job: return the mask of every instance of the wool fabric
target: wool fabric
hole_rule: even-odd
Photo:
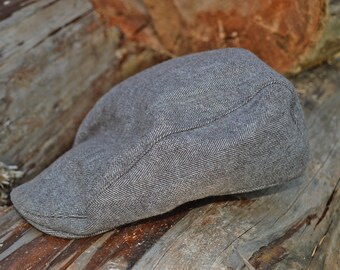
[[[302,175],[308,160],[308,141],[303,113],[293,86],[287,79],[273,70],[253,54],[243,49],[231,48],[192,54],[161,63],[135,75],[115,86],[99,100],[83,121],[79,128],[72,148],[31,181],[16,188],[11,192],[11,199],[16,209],[28,222],[45,233],[66,238],[78,238],[98,234],[112,229],[120,225],[164,213],[186,202],[206,197],[253,191],[284,183]]]

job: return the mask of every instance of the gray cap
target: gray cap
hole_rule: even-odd
[[[284,183],[303,174],[308,158],[308,142],[303,115],[296,92],[290,82],[248,51],[241,49],[223,49],[189,55],[164,62],[129,78],[113,88],[101,98],[83,121],[77,133],[73,147],[33,180],[14,189],[11,194],[12,202],[21,215],[37,228],[49,234],[62,237],[75,238],[98,234],[124,224],[166,212],[183,203],[209,196],[248,192]]]

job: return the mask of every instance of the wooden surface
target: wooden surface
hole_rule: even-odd
[[[330,58],[340,50],[340,0],[285,0],[265,1],[259,0],[247,1],[227,0],[223,1],[217,0],[206,1],[202,0],[168,0],[164,1],[150,0],[91,0],[96,9],[109,24],[116,26],[130,39],[153,48],[163,53],[171,55],[181,55],[196,51],[201,51],[218,48],[231,47],[240,47],[249,49],[278,71],[286,73],[295,73],[308,66],[314,65]]]
[[[82,119],[99,97],[124,78],[152,64],[159,62],[158,54],[148,49],[144,49],[124,40],[118,29],[106,26],[95,11],[89,1],[79,0],[12,0],[0,2],[0,161],[9,164],[17,165],[25,174],[23,181],[30,179],[42,170],[70,147],[76,131]]]
[[[99,236],[77,240],[67,240],[44,235],[30,226],[10,207],[0,215],[0,269],[180,269],[245,269],[242,257],[257,269],[340,269],[340,220],[340,195],[339,191],[340,171],[340,147],[339,143],[340,125],[340,65],[321,67],[298,76],[293,80],[301,95],[306,115],[310,138],[310,162],[304,177],[282,186],[248,194],[210,198],[184,205],[167,214],[125,226]]]

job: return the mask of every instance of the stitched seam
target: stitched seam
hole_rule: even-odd
[[[28,220],[29,223],[38,229],[44,232],[48,230],[48,234],[59,237],[68,238],[75,238],[75,237],[79,238],[83,238],[96,235],[104,232],[109,230],[104,230],[94,234],[82,234],[70,233],[66,231],[57,230],[47,226],[31,220]]]
[[[67,237],[75,238],[73,237],[82,238],[89,237],[101,234],[102,233],[110,231],[116,228],[117,228],[117,226],[107,229],[101,230],[95,233],[83,234],[78,234],[66,232],[67,231],[56,230],[46,226],[38,223],[34,221],[29,220],[28,222],[32,224],[33,225],[39,226],[45,230],[49,230],[49,234],[60,237]],[[272,183],[271,185],[267,186],[261,186],[251,189],[244,189],[240,191],[230,191],[232,192],[228,194],[216,195],[217,196],[223,196],[230,195],[230,196],[246,192],[248,193],[257,191],[263,189],[272,188],[276,186],[280,186],[284,184],[280,182],[281,183]],[[291,182],[301,177],[302,176],[297,176],[299,177],[292,178],[287,180],[287,182]],[[118,227],[121,226],[120,224]],[[132,223],[135,221],[131,222]]]
[[[249,192],[253,190],[253,189],[248,187],[240,190],[234,189],[232,189],[225,194],[223,195],[227,195],[236,193]],[[300,138],[296,136],[293,138],[295,139],[290,141],[288,147],[287,145],[286,149],[291,146],[296,144],[296,143],[299,139]],[[221,184],[223,187],[224,183],[212,183],[214,184],[206,185],[206,187],[217,186],[221,187],[222,189]],[[178,186],[178,184],[174,183],[176,184],[171,184],[167,187],[170,189],[172,189]],[[126,199],[122,198],[120,199],[113,199],[112,201],[119,203],[120,202]],[[265,112],[263,119],[267,120],[268,118],[269,120],[268,114],[269,113]],[[138,201],[139,199],[135,197],[129,197],[129,200]],[[289,162],[289,157],[285,157],[287,162],[288,160]],[[232,113],[229,113],[229,114],[223,117],[221,118],[223,118],[230,115]],[[294,123],[297,127],[298,129],[298,125],[295,121]],[[145,191],[144,193],[140,193],[143,195],[147,195]],[[277,181],[276,185],[281,183]],[[293,178],[300,177],[298,176],[294,176]],[[266,87],[264,87],[262,92],[263,92]],[[175,133],[171,134],[171,135],[175,135],[177,133],[173,134]],[[254,190],[257,189],[256,187]],[[162,140],[158,141],[161,142],[161,141]],[[266,185],[262,186],[265,187],[265,186]],[[205,127],[207,126],[206,124]]]
[[[263,83],[257,86],[258,90],[252,95],[245,100],[237,106],[213,118],[209,119],[203,123],[199,124],[195,126],[180,130],[171,132],[160,137],[155,139],[143,152],[142,154],[136,157],[130,166],[119,175],[117,176],[116,180],[118,180],[130,171],[148,152],[152,150],[153,146],[167,137],[171,135],[192,130],[204,127],[215,121],[216,121],[226,116],[240,108],[246,105],[264,89],[269,86],[277,84],[282,86],[289,90],[294,96],[295,94],[294,90],[286,83],[282,81],[277,81],[273,80],[265,83]],[[113,183],[111,182],[103,188],[94,195],[92,200],[86,205],[86,210],[94,204],[99,196],[109,188]]]

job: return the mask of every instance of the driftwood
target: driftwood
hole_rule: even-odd
[[[114,28],[107,28],[93,8],[89,1],[79,0],[12,0],[0,2],[0,161],[5,163],[18,165],[25,174],[23,181],[30,179],[53,161],[70,147],[76,131],[80,122],[99,97],[101,96],[115,84],[130,75],[150,65],[160,61],[157,54],[124,41],[118,30]]]
[[[169,213],[122,227],[98,236],[76,240],[66,240],[45,235],[31,227],[11,207],[2,213],[0,219],[0,269],[156,269],[245,269],[245,262],[258,269],[340,269],[340,219],[339,189],[340,173],[340,146],[339,142],[340,126],[340,107],[339,74],[340,66],[334,67],[325,66],[308,73],[304,73],[294,80],[301,95],[306,116],[310,139],[310,162],[304,177],[290,182],[286,185],[248,194],[210,198],[184,205]]]

